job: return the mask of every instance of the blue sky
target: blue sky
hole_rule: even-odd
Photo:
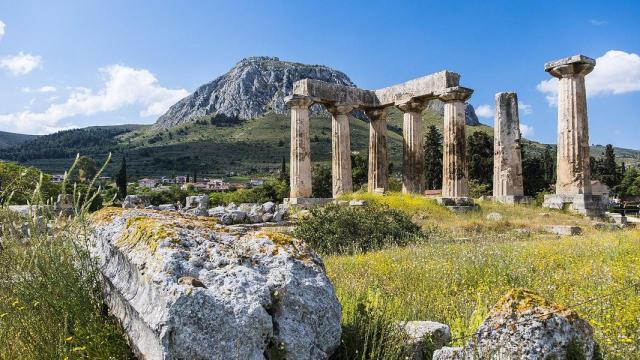
[[[379,88],[444,69],[460,72],[462,84],[475,90],[470,102],[477,108],[482,122],[491,124],[494,93],[502,91],[517,91],[521,102],[520,119],[525,126],[526,137],[548,143],[555,143],[557,109],[549,101],[555,87],[543,69],[544,62],[579,53],[600,59],[597,69],[588,78],[590,129],[591,144],[607,144],[640,149],[640,46],[640,2],[566,1],[388,1],[183,1],[0,1],[0,130],[30,133],[46,133],[69,127],[129,123],[151,123],[174,101],[225,72],[243,57],[259,55],[277,56],[284,60],[327,65],[345,72],[361,88]]]

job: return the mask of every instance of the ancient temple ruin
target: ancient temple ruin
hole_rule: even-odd
[[[521,136],[519,125],[518,102],[517,94],[512,92],[503,92],[495,94],[494,153],[493,194],[493,200],[504,203],[526,203],[530,201],[530,198],[524,196],[523,179],[522,171]]]
[[[557,171],[556,194],[546,195],[543,206],[560,209],[568,206],[573,210],[587,216],[598,216],[602,214],[604,205],[601,196],[592,195],[591,186],[587,106],[586,97],[585,76],[593,70],[596,64],[594,59],[581,55],[577,55],[546,63],[544,67],[545,71],[559,79],[558,88],[558,120],[557,155]]]
[[[422,193],[425,187],[423,134],[421,113],[429,100],[439,99],[445,102],[444,120],[445,124],[444,151],[443,198],[467,198],[468,189],[465,153],[465,123],[464,104],[474,91],[459,85],[460,74],[443,71],[377,90],[367,90],[309,79],[294,82],[293,94],[285,99],[291,111],[291,137],[290,204],[313,204],[312,191],[309,126],[309,107],[315,104],[322,104],[332,116],[332,188],[334,197],[352,191],[352,177],[350,139],[348,116],[350,112],[356,109],[364,111],[370,120],[368,188],[370,192],[388,189],[388,158],[386,140],[386,109],[395,106],[403,112],[403,149],[402,188],[404,193]]]

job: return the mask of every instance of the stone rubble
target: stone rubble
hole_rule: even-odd
[[[407,336],[408,340],[412,346],[411,357],[412,360],[421,360],[426,359],[426,355],[429,350],[439,349],[449,344],[451,340],[451,332],[449,326],[444,324],[432,321],[407,321],[405,322],[400,322],[398,325]]]

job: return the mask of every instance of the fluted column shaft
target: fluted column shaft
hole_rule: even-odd
[[[443,181],[442,196],[447,198],[464,197],[469,197],[468,178],[468,172],[466,160],[465,110],[465,101],[472,95],[472,90],[460,87],[456,87],[440,96],[440,98],[444,103],[444,125],[443,172]]]
[[[291,134],[290,165],[290,198],[310,198],[312,195],[312,180],[310,150],[309,125],[309,107],[313,102],[305,97],[293,97],[287,100],[287,104],[291,110]]]
[[[402,193],[423,193],[425,186],[424,157],[424,141],[422,127],[422,118],[421,113],[425,107],[425,101],[411,100],[405,103],[397,105],[399,109],[404,112],[403,119],[403,166]]]
[[[352,192],[352,172],[349,123],[348,115],[353,108],[349,106],[338,106],[327,107],[327,109],[332,115],[332,192],[334,198],[346,193]]]
[[[493,197],[516,196],[524,196],[522,169],[521,146],[520,142],[521,138],[519,126],[518,104],[517,93],[502,92],[495,95],[494,140],[494,159],[493,192]]]
[[[375,189],[381,188],[388,191],[388,156],[386,138],[387,125],[386,122],[386,113],[385,109],[379,108],[366,110],[366,113],[370,121],[368,168],[368,192],[374,192]]]
[[[592,71],[595,64],[587,63],[575,63],[567,65],[563,65],[547,70],[554,76],[559,77],[558,92],[558,118],[557,161],[557,171],[556,194],[591,194],[591,181],[587,107],[586,98],[585,75]]]

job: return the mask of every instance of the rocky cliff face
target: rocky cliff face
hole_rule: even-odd
[[[158,119],[155,126],[159,128],[168,128],[194,121],[203,116],[214,114],[223,114],[230,117],[242,119],[250,119],[258,117],[268,112],[272,112],[284,114],[287,110],[284,101],[284,97],[291,94],[293,82],[307,78],[316,79],[332,83],[350,86],[355,86],[347,75],[341,72],[322,65],[310,65],[298,63],[281,61],[276,57],[251,57],[242,60],[227,73],[200,87],[192,94],[176,103],[163,115]],[[477,125],[478,121],[472,106],[467,104],[467,124],[472,125]],[[443,113],[442,102],[434,101],[431,105],[436,112]],[[358,112],[355,117],[364,118],[364,114]],[[311,110],[322,110],[319,107]]]
[[[471,126],[475,126],[480,124],[474,108],[470,103],[466,103],[465,110],[465,120],[466,124]],[[428,105],[427,108],[443,116],[444,116],[444,103],[439,100],[431,100]]]
[[[258,117],[268,112],[286,113],[284,97],[291,94],[293,82],[306,78],[310,78],[343,85],[354,86],[348,76],[341,72],[322,65],[311,65],[281,61],[276,57],[251,57],[242,60],[227,73],[212,81],[200,87],[192,94],[175,104],[162,116],[157,120],[156,127],[167,128],[193,121],[199,117],[211,114],[221,114],[242,119],[249,119]]]

